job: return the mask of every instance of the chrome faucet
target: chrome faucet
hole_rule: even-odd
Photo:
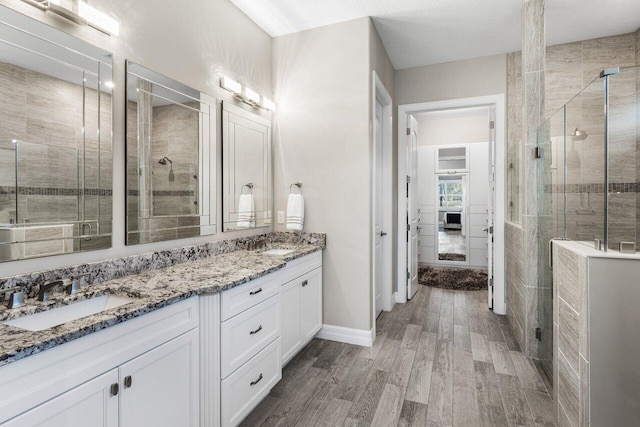
[[[50,295],[54,293],[57,290],[66,290],[66,288],[71,286],[71,281],[68,279],[63,279],[59,280],[55,280],[40,285],[38,295],[38,301],[42,301],[42,302],[50,300]]]

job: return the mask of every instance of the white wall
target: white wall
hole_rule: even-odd
[[[474,110],[474,112],[463,117],[436,117],[432,118],[418,119],[419,126],[418,141],[418,146],[433,145],[461,144],[479,142],[485,142],[489,139],[488,116],[488,109],[484,109]]]
[[[160,250],[263,232],[265,229],[209,236],[127,247],[124,243],[125,227],[124,155],[125,151],[124,60],[129,59],[218,98],[235,102],[227,93],[219,88],[218,72],[222,72],[241,81],[269,97],[272,93],[272,66],[271,53],[272,39],[251,21],[228,0],[192,0],[177,2],[146,0],[92,0],[93,6],[117,16],[121,24],[120,37],[109,37],[89,27],[81,27],[55,15],[43,12],[19,0],[0,0],[0,4],[10,7],[114,53],[113,140],[114,169],[113,182],[113,244],[111,249],[0,264],[0,277]],[[218,200],[218,229],[221,230],[220,200]],[[220,147],[220,126],[218,126],[218,147]],[[218,167],[218,176],[222,168]]]
[[[506,93],[506,54],[453,62],[399,70],[395,74],[395,85],[396,105],[490,95]]]
[[[370,108],[369,17],[273,38],[273,67],[275,99],[277,106],[274,134],[275,210],[285,210],[289,184],[302,180],[305,199],[305,231],[327,232],[327,246],[323,257],[324,303],[324,324],[367,330],[371,329],[370,300],[370,170],[370,145],[369,114]],[[281,224],[275,229],[284,229]]]

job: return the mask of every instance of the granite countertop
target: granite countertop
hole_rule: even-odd
[[[111,294],[127,296],[134,298],[133,302],[105,311],[41,331],[30,331],[0,323],[0,363],[0,367],[56,346],[123,322],[196,295],[216,293],[221,292],[281,269],[290,261],[323,249],[320,245],[301,243],[282,243],[269,246],[265,249],[253,251],[242,250],[214,256],[201,260],[183,263],[164,268],[124,277],[84,287],[79,293],[69,296],[59,293],[47,302],[39,302],[32,299],[27,299],[27,305],[14,309],[0,308],[0,322],[21,317],[25,315],[44,311],[73,302],[105,294]],[[271,248],[294,249],[291,253],[282,256],[262,254],[264,251]]]

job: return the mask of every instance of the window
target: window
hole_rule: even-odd
[[[456,181],[439,182],[439,207],[456,207],[460,208],[463,207],[463,185],[461,180]]]

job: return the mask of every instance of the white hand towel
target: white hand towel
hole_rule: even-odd
[[[242,194],[239,198],[237,220],[237,228],[250,228],[255,227],[255,215],[254,198],[252,194]]]
[[[287,229],[292,230],[298,231],[302,231],[304,223],[304,200],[302,194],[289,194],[288,198],[287,209]]]

